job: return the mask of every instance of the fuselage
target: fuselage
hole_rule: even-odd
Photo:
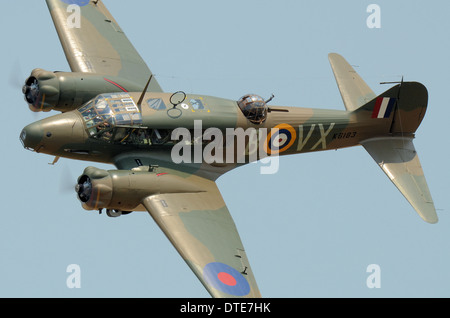
[[[252,123],[243,113],[239,107],[237,101],[202,95],[184,95],[178,100],[174,94],[166,93],[148,93],[140,99],[140,93],[109,93],[100,95],[78,109],[50,117],[31,124],[24,128],[21,134],[21,140],[26,148],[53,156],[121,165],[120,157],[126,153],[135,153],[136,165],[184,165],[188,168],[208,165],[209,170],[219,173],[237,166],[266,157],[343,148],[358,145],[360,141],[383,133],[384,128],[379,125],[370,125],[371,121],[363,121],[356,112],[295,107],[269,106],[264,119],[261,123]]]

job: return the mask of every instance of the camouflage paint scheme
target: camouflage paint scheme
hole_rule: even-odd
[[[267,130],[269,135],[258,142],[264,151],[257,159],[270,155],[277,156],[363,145],[424,220],[431,223],[437,222],[436,212],[412,141],[415,132],[425,114],[428,96],[426,88],[422,84],[414,82],[402,82],[377,97],[347,62],[338,54],[333,53],[328,56],[347,110],[343,111],[279,106],[270,106],[264,123],[254,124],[246,118],[238,106],[237,101],[208,96],[188,95],[174,103],[174,93],[164,93],[147,66],[101,1],[93,1],[81,6],[81,28],[68,28],[67,21],[71,14],[66,3],[60,0],[46,0],[72,72],[66,73],[54,73],[38,69],[33,71],[27,83],[30,107],[33,111],[49,111],[53,109],[63,113],[29,124],[22,132],[21,139],[27,149],[54,156],[81,160],[114,164],[118,170],[107,171],[88,166],[79,180],[78,194],[84,208],[90,210],[107,209],[108,215],[115,216],[133,211],[148,211],[182,257],[213,297],[261,297],[237,229],[217,186],[215,180],[224,173],[251,160],[248,153],[237,154],[234,159],[244,154],[244,163],[174,163],[170,154],[175,142],[151,142],[148,136],[141,142],[128,142],[136,132],[152,135],[182,127],[192,130],[195,126],[195,120],[201,120],[203,130],[213,127],[224,131],[228,128]],[[126,99],[140,120],[130,125],[118,125],[111,130],[101,130],[88,127],[88,123],[96,118],[88,114],[92,98],[100,104]],[[236,150],[227,144],[224,152]],[[274,141],[279,147],[269,147]]]

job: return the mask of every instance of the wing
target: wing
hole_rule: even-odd
[[[78,1],[79,5],[70,5],[66,3],[76,3],[76,1],[48,0],[46,1],[67,59],[73,72],[84,72],[108,75],[119,76],[144,87],[152,73],[144,61],[128,39],[118,24],[101,1]],[[161,87],[153,77],[147,91],[162,92]],[[80,17],[76,16],[80,11]]]
[[[192,176],[188,178],[194,188],[206,189],[204,192],[194,193],[180,193],[153,195],[144,199],[143,204],[153,218],[198,278],[213,297],[261,297],[253,273],[251,269],[243,246],[234,222],[214,181],[209,180],[196,176]]]

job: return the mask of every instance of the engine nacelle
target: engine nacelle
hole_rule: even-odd
[[[52,72],[41,69],[34,69],[24,85],[22,90],[26,100],[31,110],[35,112],[55,110],[64,112],[76,109],[96,96],[103,93],[121,92],[128,91],[142,91],[144,83],[141,86],[119,77],[89,73],[67,72]]]
[[[157,194],[174,193],[194,193],[203,191],[182,177],[165,173],[161,173],[151,172],[143,168],[136,170],[104,170],[93,167],[87,167],[78,179],[76,190],[79,199],[82,203],[83,208],[87,210],[99,210],[104,209],[122,211],[138,211],[145,210],[141,205],[143,199],[151,195]]]

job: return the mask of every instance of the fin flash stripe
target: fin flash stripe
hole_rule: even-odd
[[[389,118],[390,115],[394,107],[396,100],[396,98],[384,97],[378,97],[376,100],[375,106],[372,114],[372,118]]]

